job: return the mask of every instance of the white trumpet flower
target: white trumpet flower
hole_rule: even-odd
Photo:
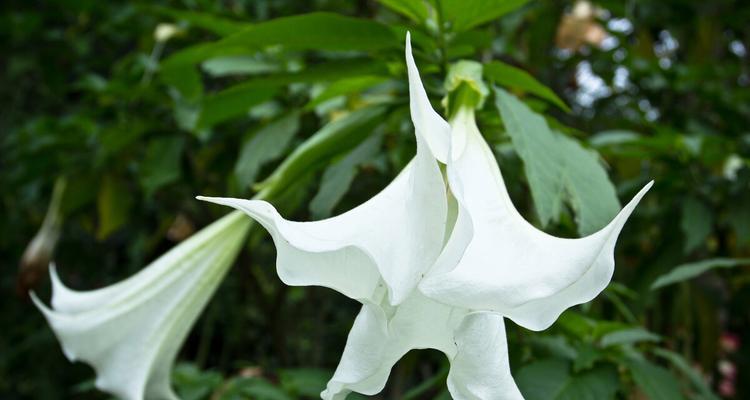
[[[510,372],[504,326],[504,316],[529,329],[546,329],[565,308],[591,300],[610,282],[614,266],[613,248],[621,228],[649,186],[643,189],[603,230],[581,239],[560,239],[537,230],[516,211],[505,188],[496,160],[475,125],[473,108],[459,108],[450,125],[433,110],[418,75],[407,34],[406,59],[409,78],[411,114],[417,141],[417,155],[395,180],[375,197],[342,215],[316,222],[294,222],[283,219],[268,202],[225,198],[200,198],[233,207],[246,213],[269,231],[277,248],[277,270],[281,280],[290,285],[318,285],[332,288],[363,304],[350,333],[340,364],[322,395],[322,399],[343,399],[352,391],[370,395],[382,390],[393,365],[410,349],[433,348],[444,352],[452,364],[447,384],[454,399],[522,399]],[[442,178],[438,161],[446,164],[448,186]]]
[[[126,400],[157,399],[177,399],[170,385],[170,374],[176,356],[191,327],[231,265],[242,244],[251,221],[236,211],[224,217],[184,241],[137,274],[119,283],[97,290],[81,292],[73,291],[62,284],[54,267],[51,267],[52,289],[52,309],[45,306],[33,292],[32,299],[45,316],[61,344],[65,355],[71,361],[80,360],[90,364],[97,371],[96,387]]]

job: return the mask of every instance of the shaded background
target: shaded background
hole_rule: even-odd
[[[0,204],[0,257],[4,272],[0,278],[0,397],[7,399],[107,398],[93,389],[91,368],[67,362],[43,319],[24,293],[33,287],[48,299],[46,267],[51,247],[65,283],[76,289],[99,288],[131,275],[177,243],[227,211],[195,202],[195,194],[251,196],[253,186],[299,143],[328,122],[381,96],[404,99],[404,74],[400,51],[363,52],[368,66],[348,69],[282,83],[273,95],[218,107],[232,115],[207,115],[206,108],[212,95],[242,82],[309,70],[329,62],[360,61],[358,52],[290,51],[277,47],[204,61],[190,76],[169,76],[159,64],[171,53],[224,36],[249,23],[316,11],[328,11],[383,22],[401,37],[408,27],[423,50],[416,55],[435,105],[442,96],[442,78],[449,63],[457,59],[498,60],[526,71],[555,92],[570,108],[569,112],[530,88],[500,81],[548,118],[549,123],[600,154],[621,201],[650,177],[657,183],[619,237],[614,283],[592,303],[568,312],[548,331],[535,334],[508,323],[512,367],[522,389],[534,382],[554,380],[555,371],[566,370],[565,379],[583,390],[604,386],[612,398],[749,398],[748,367],[750,272],[739,260],[750,251],[750,67],[748,63],[750,4],[737,1],[700,1],[498,2],[497,7],[519,6],[455,35],[419,21],[393,1],[176,1],[172,2],[8,1],[0,4],[0,69]],[[335,367],[358,305],[327,289],[283,287],[272,270],[275,252],[264,231],[255,229],[241,255],[190,335],[180,355],[174,382],[184,399],[278,399],[315,397]],[[305,221],[348,210],[383,188],[413,154],[414,145],[402,103],[370,136],[378,136],[376,145],[341,175],[325,178],[325,165],[305,176],[278,201],[286,214]],[[435,351],[410,352],[394,369],[382,398],[433,398],[444,395],[447,361]],[[540,226],[520,161],[509,145],[491,103],[480,114],[480,126],[496,150],[513,198],[523,215]],[[278,135],[258,154],[256,138],[269,121],[294,113],[296,126]],[[678,276],[674,284],[654,289],[655,280],[681,264],[702,261],[707,273]],[[576,237],[575,210],[569,209],[545,231]],[[59,195],[38,246],[21,258],[48,213],[56,181]],[[342,93],[325,90],[344,80]],[[616,329],[630,334],[609,336]]]

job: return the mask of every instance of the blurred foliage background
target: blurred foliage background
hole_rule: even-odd
[[[354,207],[382,189],[414,154],[403,55],[403,37],[410,29],[422,77],[437,110],[445,93],[443,81],[452,63],[464,58],[483,62],[485,79],[518,97],[572,145],[516,152],[517,139],[506,132],[495,100],[488,101],[479,115],[480,128],[494,148],[513,199],[526,218],[552,234],[574,237],[602,226],[639,187],[652,178],[657,182],[626,226],[618,242],[616,275],[608,289],[591,303],[567,311],[551,329],[537,334],[507,323],[514,375],[527,399],[573,398],[666,399],[750,398],[749,320],[750,276],[746,259],[750,252],[750,62],[750,5],[739,1],[644,0],[580,2],[546,1],[392,0],[370,1],[314,0],[103,2],[83,0],[34,2],[7,0],[1,4],[0,150],[2,297],[0,312],[0,397],[5,399],[108,398],[93,389],[92,369],[66,361],[50,329],[25,294],[31,288],[48,297],[47,263],[53,257],[64,281],[74,289],[100,288],[130,275],[228,210],[196,202],[195,194],[252,197],[283,158],[316,132],[326,128],[345,137],[272,199],[286,215],[299,220],[319,219]],[[255,228],[242,254],[194,328],[182,351],[173,382],[183,399],[315,399],[334,369],[359,304],[323,288],[286,288],[275,275],[273,246],[264,230]],[[435,351],[410,352],[395,368],[381,398],[419,399],[446,398],[447,361]],[[534,192],[544,189],[525,173],[542,159],[571,159],[564,197],[554,199],[561,212],[550,214]]]

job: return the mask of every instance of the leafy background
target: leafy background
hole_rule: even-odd
[[[93,389],[92,372],[85,364],[68,364],[46,324],[24,293],[33,288],[47,297],[46,250],[56,243],[55,258],[65,282],[77,289],[105,286],[130,275],[180,241],[227,211],[194,201],[195,194],[249,197],[272,179],[288,179],[274,201],[286,215],[302,220],[322,218],[354,207],[382,189],[414,154],[403,63],[403,38],[409,29],[425,84],[437,110],[445,94],[444,77],[457,59],[482,61],[485,82],[496,86],[479,114],[480,128],[495,150],[514,201],[527,219],[549,232],[571,238],[600,228],[639,187],[652,178],[657,183],[631,218],[618,243],[616,272],[612,284],[593,302],[567,311],[551,329],[537,334],[508,323],[512,370],[527,399],[689,399],[746,398],[750,396],[748,313],[750,277],[746,259],[750,252],[750,69],[748,63],[750,6],[739,1],[646,0],[602,1],[591,4],[535,0],[221,1],[197,0],[142,2],[53,1],[35,2],[8,0],[0,4],[0,34],[2,46],[0,137],[0,257],[3,261],[0,349],[0,398],[107,398]],[[183,399],[315,399],[334,368],[358,306],[327,289],[284,287],[274,275],[274,249],[263,230],[257,229],[183,347],[173,380]],[[448,364],[438,352],[415,351],[398,363],[381,398],[423,399],[449,398],[444,385]],[[342,138],[311,159],[308,168],[281,176],[272,173],[282,160],[316,132]],[[22,259],[25,249],[46,217],[50,233]]]

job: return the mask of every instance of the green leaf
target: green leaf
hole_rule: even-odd
[[[564,201],[568,203],[575,212],[579,233],[585,235],[594,232],[607,224],[617,213],[620,208],[615,189],[599,160],[598,154],[581,146],[577,141],[562,134],[551,130],[542,116],[533,112],[530,108],[514,96],[499,88],[495,88],[496,105],[499,110],[512,144],[524,164],[524,169],[531,191],[536,211],[543,226],[558,219]]]
[[[507,132],[511,139],[513,146],[524,164],[524,168],[539,219],[543,226],[557,220],[562,208],[564,185],[561,167],[564,163],[562,156],[558,149],[556,137],[549,128],[543,117],[533,112],[519,100],[502,89],[495,88],[496,106],[499,110]]]
[[[450,22],[450,28],[454,31],[463,31],[499,18],[504,15],[517,9],[524,5],[529,0],[437,0],[442,10],[441,14],[445,20]]]
[[[111,176],[106,176],[101,183],[97,199],[98,224],[97,237],[100,240],[106,239],[112,233],[121,227],[128,219],[130,208],[133,202],[131,192],[126,183]]]
[[[570,363],[564,360],[550,359],[535,362],[524,366],[514,375],[515,381],[526,400],[550,400],[555,398],[570,376]]]
[[[591,370],[572,376],[570,380],[563,390],[556,398],[560,400],[599,400],[614,399],[616,394],[619,389],[619,378],[615,367],[611,365],[602,365]]]
[[[429,16],[429,11],[426,0],[379,0],[377,1],[392,10],[405,16],[420,24],[425,24]]]
[[[235,33],[252,26],[251,24],[211,14],[193,11],[176,9],[158,6],[147,7],[148,9],[155,13],[171,17],[178,21],[183,21],[195,26],[216,34],[220,36],[226,36]]]
[[[690,253],[704,243],[712,230],[713,224],[713,213],[703,202],[693,197],[687,197],[683,202],[681,223],[680,226],[685,237],[684,250],[686,253]]]
[[[252,107],[262,103],[272,98],[277,92],[276,88],[261,87],[248,90],[244,88],[232,88],[204,98],[202,102],[201,110],[196,123],[195,129],[200,130],[208,128],[232,118],[243,115],[247,115]]]
[[[668,350],[660,348],[656,348],[652,351],[657,355],[670,361],[674,367],[675,367],[687,377],[695,388],[700,393],[704,400],[719,400],[719,397],[713,392],[703,376],[694,368],[690,364],[683,356],[678,353]]]
[[[400,48],[401,40],[386,26],[372,20],[353,18],[335,14],[318,12],[279,18],[254,25],[216,42],[194,46],[177,52],[164,61],[164,66],[173,66],[181,64],[194,64],[213,57],[233,55],[249,54],[270,46],[282,46],[287,50],[365,51],[371,51]]]
[[[185,65],[162,70],[160,76],[161,80],[166,84],[175,88],[185,100],[191,101],[196,101],[203,95],[203,86],[200,74],[194,66],[190,65]]]
[[[669,272],[657,278],[651,285],[652,290],[658,289],[672,284],[692,279],[712,269],[719,268],[728,268],[750,264],[750,259],[714,258],[680,265],[674,268]]]
[[[362,91],[385,82],[388,78],[377,76],[364,75],[366,76],[357,76],[336,81],[330,85],[313,99],[304,107],[307,109],[312,109],[318,105],[326,101],[336,97]]]
[[[354,111],[327,124],[307,140],[285,159],[283,163],[264,181],[256,186],[262,189],[267,188],[283,188],[293,183],[297,179],[318,165],[327,161],[332,157],[356,146],[369,135],[376,126],[381,123],[387,110],[385,106],[379,105],[364,108]]]
[[[589,143],[595,147],[603,147],[619,145],[637,141],[641,139],[641,135],[635,132],[626,130],[609,130],[598,132],[589,138]]]
[[[178,364],[174,369],[172,373],[172,380],[179,398],[183,400],[201,400],[209,398],[213,392],[222,382],[222,374],[212,371],[203,371],[192,364]]]
[[[521,368],[515,375],[516,382],[526,400],[593,400],[612,399],[619,388],[619,383],[616,370],[611,366],[598,367],[580,374],[570,374],[570,362],[554,359],[548,359],[529,364]]]
[[[145,156],[140,165],[139,176],[139,181],[141,186],[148,196],[161,187],[177,180],[181,174],[181,157],[184,145],[184,141],[182,137],[173,136],[173,137],[160,138],[152,140],[148,145]]]
[[[248,187],[254,183],[260,167],[282,155],[299,129],[299,112],[293,112],[274,121],[251,133],[245,140],[241,148],[234,170],[238,186],[243,189]]]
[[[310,210],[314,219],[321,219],[330,216],[333,210],[347,192],[358,171],[359,166],[376,156],[381,146],[382,139],[382,135],[374,134],[365,140],[345,156],[336,162],[330,165],[324,172],[318,192],[312,200],[310,204]]]
[[[621,207],[614,187],[602,165],[599,156],[595,151],[584,148],[579,142],[558,132],[557,139],[560,152],[563,154],[564,164],[562,171],[566,197],[568,202],[575,212],[578,230],[581,235],[588,235],[602,228],[617,215]]]
[[[511,88],[524,91],[549,101],[565,111],[570,112],[569,107],[550,89],[538,81],[531,75],[523,70],[498,61],[493,61],[488,63],[484,64],[484,75],[489,81]]]
[[[298,368],[282,370],[280,374],[281,385],[287,392],[302,396],[313,398],[317,398],[326,387],[328,381],[333,376],[333,372],[327,369],[309,368]]]
[[[218,398],[220,400],[293,400],[293,398],[271,383],[261,378],[235,378],[227,383],[223,388],[223,390]]]
[[[624,362],[630,371],[634,381],[647,397],[650,400],[678,400],[683,399],[677,378],[669,371],[644,359],[631,359]]]
[[[601,346],[608,347],[617,345],[630,344],[646,341],[653,342],[657,342],[661,340],[660,336],[639,327],[618,330],[605,334],[600,340]]]
[[[277,64],[256,57],[248,56],[229,56],[210,59],[202,63],[201,68],[209,75],[213,77],[220,77],[232,75],[238,75],[257,74],[278,72],[280,68]]]
[[[278,88],[293,83],[306,83],[338,79],[348,76],[356,76],[382,70],[382,64],[368,60],[357,59],[348,61],[322,64],[313,66],[299,72],[274,74],[255,78],[236,85],[212,95],[204,98],[202,102],[202,110],[196,128],[203,129],[210,127],[216,124],[247,113],[251,107],[268,100],[276,94]]]

